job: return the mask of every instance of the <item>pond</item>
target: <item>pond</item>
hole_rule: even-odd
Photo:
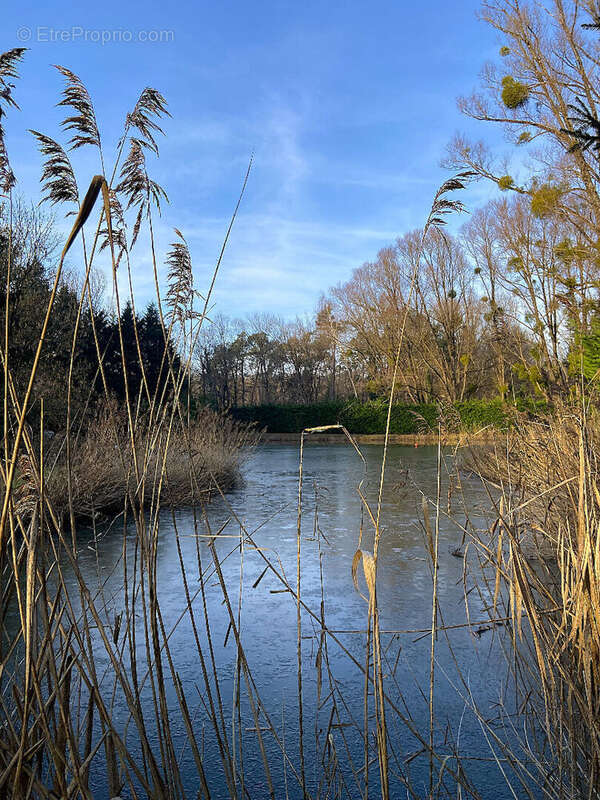
[[[202,749],[205,773],[212,797],[229,797],[217,741],[207,711],[209,703],[195,636],[208,660],[209,645],[204,624],[198,557],[205,577],[206,602],[225,724],[248,797],[269,797],[258,734],[262,737],[276,798],[303,797],[293,770],[300,771],[300,736],[298,706],[297,605],[281,578],[283,574],[295,589],[297,561],[298,446],[269,444],[258,447],[243,467],[243,485],[207,506],[205,521],[186,510],[161,514],[156,564],[159,601],[173,659],[185,690]],[[362,527],[362,548],[372,550],[373,527],[361,510],[358,483],[371,504],[376,505],[382,447],[362,446],[366,467],[350,445],[307,444],[304,451],[301,556],[301,599],[309,609],[301,612],[303,743],[307,793],[311,797],[361,797],[358,785],[363,781],[364,747],[362,737],[367,604],[353,586],[352,563]],[[442,451],[438,592],[440,615],[437,624],[449,629],[437,635],[435,655],[435,783],[440,775],[452,791],[450,771],[456,769],[455,752],[461,754],[463,770],[483,798],[525,797],[516,785],[513,795],[490,748],[489,735],[470,706],[475,703],[492,728],[499,725],[500,714],[510,715],[514,697],[503,650],[503,629],[486,627],[488,594],[476,590],[463,556],[475,566],[475,548],[463,531],[487,531],[494,520],[491,501],[480,480],[456,471],[452,451]],[[408,797],[403,781],[408,774],[416,797],[427,797],[431,769],[419,737],[428,742],[432,591],[431,563],[426,553],[421,496],[435,500],[437,488],[437,448],[390,447],[382,509],[377,586],[385,687],[392,706],[386,712],[390,752],[390,797]],[[80,565],[90,590],[102,584],[110,618],[122,608],[122,535],[114,528],[95,541],[89,534],[80,541]],[[172,682],[165,674],[171,729],[176,740],[186,794],[197,797],[198,778]],[[216,549],[252,681],[251,692],[260,728],[257,732],[243,671],[238,672],[238,650],[218,577],[213,570],[205,523],[216,536]],[[373,693],[369,689],[369,796],[379,797],[379,773],[374,742]],[[177,538],[199,627],[194,631],[187,613]],[[107,692],[111,686],[111,665],[99,646],[97,663]],[[116,696],[112,713],[126,726],[126,707]],[[101,769],[93,777],[98,797],[106,790]],[[331,634],[321,640],[322,618]],[[364,595],[367,591],[360,567],[359,586]],[[248,532],[240,549],[240,525]],[[139,660],[147,658],[140,637]],[[280,743],[268,729],[267,715]],[[265,557],[275,567],[265,572]],[[128,546],[131,553],[134,537],[130,532]],[[239,687],[239,711],[234,702]]]

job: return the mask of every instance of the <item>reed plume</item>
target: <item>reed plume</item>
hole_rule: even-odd
[[[37,140],[40,151],[45,158],[42,170],[41,183],[46,194],[42,199],[49,202],[53,205],[60,203],[73,203],[75,207],[79,205],[79,191],[71,162],[63,147],[51,137],[34,130],[29,130]],[[69,215],[75,212],[70,210]]]
[[[63,120],[62,125],[65,130],[74,132],[69,142],[71,149],[76,149],[86,145],[91,145],[101,149],[101,138],[92,101],[86,87],[78,76],[63,66],[55,65],[57,69],[65,79],[66,83],[62,98],[57,105],[73,108],[74,113]]]
[[[5,139],[5,133],[3,123],[8,107],[19,108],[13,96],[13,91],[15,84],[11,81],[19,77],[17,67],[27,48],[15,48],[0,55],[0,190],[7,192],[15,185],[16,179],[9,162]]]
[[[466,209],[462,201],[452,198],[445,196],[452,192],[465,189],[469,181],[475,177],[476,173],[472,171],[463,171],[458,173],[441,184],[437,191],[433,201],[432,206],[423,230],[423,241],[424,241],[430,228],[433,227],[439,230],[447,225],[447,218],[450,214],[457,213],[464,213]]]
[[[138,238],[144,216],[148,215],[152,203],[160,213],[161,200],[169,201],[165,190],[155,181],[149,177],[146,166],[145,148],[151,147],[147,141],[131,136],[129,152],[120,170],[120,179],[115,191],[124,195],[127,201],[126,209],[137,207],[137,216],[133,227],[130,248],[134,246]]]
[[[142,92],[132,111],[126,117],[125,135],[130,128],[136,129],[148,147],[158,155],[158,147],[155,137],[156,133],[164,136],[164,132],[155,119],[164,116],[170,116],[165,98],[154,88],[146,87]]]
[[[127,238],[127,229],[124,212],[117,193],[114,189],[109,189],[109,202],[111,214],[111,220],[112,226],[110,232],[107,225],[104,225],[100,231],[101,242],[100,245],[100,252],[111,246],[113,247],[115,258],[115,268],[118,268],[123,256],[128,251]]]
[[[168,281],[167,303],[171,312],[171,323],[178,322],[182,326],[191,318],[193,301],[195,296],[191,256],[187,243],[181,231],[175,228],[175,232],[179,240],[171,244],[171,248],[167,256],[167,263],[169,268]]]

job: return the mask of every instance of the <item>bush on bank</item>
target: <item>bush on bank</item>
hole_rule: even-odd
[[[230,409],[231,417],[240,422],[253,423],[270,433],[300,433],[304,428],[341,424],[354,434],[385,434],[388,409],[387,402],[376,400],[363,403],[355,402],[332,402],[306,405],[288,404],[271,404],[237,407]],[[428,432],[436,429],[440,420],[445,430],[473,430],[488,426],[504,430],[509,426],[514,408],[498,399],[480,400],[475,399],[442,406],[435,404],[394,404],[392,408],[390,432],[394,434],[412,434]]]

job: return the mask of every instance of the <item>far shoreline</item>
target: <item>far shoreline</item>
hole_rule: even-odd
[[[503,435],[501,431],[493,430],[494,431],[470,432],[452,432],[442,433],[441,438],[442,445],[453,446],[461,446],[487,444],[492,444],[498,441]],[[390,434],[388,440],[389,444],[415,447],[437,445],[438,433],[425,433],[423,434]],[[349,444],[348,439],[342,432],[333,434],[317,433],[306,433],[304,437],[305,444]],[[260,444],[278,444],[287,445],[300,443],[302,433],[282,433],[266,432],[261,435]],[[386,438],[384,434],[352,434],[352,438],[357,444],[372,445],[383,445]]]

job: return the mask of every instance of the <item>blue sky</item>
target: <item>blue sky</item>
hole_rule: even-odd
[[[6,50],[23,42],[29,47],[16,93],[22,111],[11,113],[7,123],[9,152],[22,194],[37,200],[41,161],[27,128],[36,128],[59,139],[62,110],[55,108],[63,81],[50,64],[62,64],[81,76],[93,97],[106,145],[116,142],[125,115],[145,85],[155,86],[166,96],[172,116],[164,125],[166,135],[151,173],[166,189],[170,200],[156,229],[161,254],[173,239],[172,226],[180,227],[190,244],[198,289],[206,287],[252,151],[256,162],[214,293],[216,311],[233,317],[264,311],[289,317],[312,311],[322,290],[349,278],[352,270],[403,233],[422,224],[438,184],[448,175],[438,166],[447,143],[457,130],[486,138],[499,135],[462,117],[456,107],[456,95],[471,92],[484,61],[497,58],[501,41],[475,17],[479,2],[432,0],[425,4],[394,0],[366,2],[166,2],[79,4],[66,0],[61,4],[10,4],[3,12]],[[141,241],[134,265],[134,282],[139,305],[151,298],[152,278],[147,244]],[[75,161],[82,188],[97,169],[90,153],[78,152]],[[163,42],[138,42],[139,32],[168,31]],[[466,197],[471,206],[481,201],[487,190],[479,186]],[[114,41],[100,44],[101,31],[117,31]]]

